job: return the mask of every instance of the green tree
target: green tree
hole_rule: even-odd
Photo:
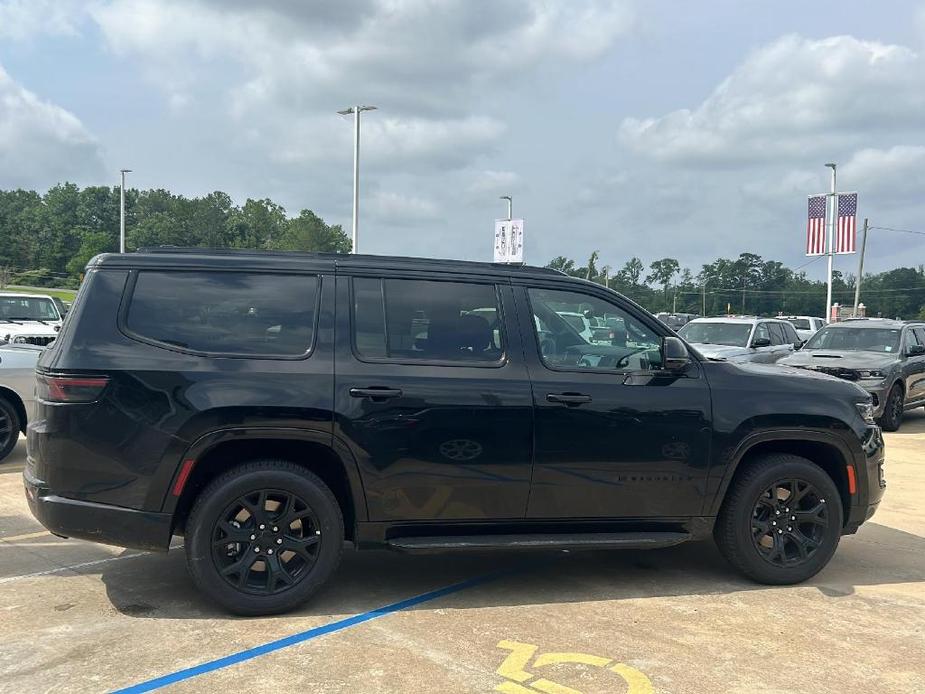
[[[67,264],[67,272],[78,277],[84,270],[88,262],[98,254],[118,251],[118,243],[113,238],[113,234],[103,231],[96,231],[84,233],[77,253]]]
[[[662,287],[664,300],[663,307],[666,309],[670,309],[668,297],[670,283],[680,270],[680,264],[676,259],[670,258],[664,258],[650,263],[650,268],[651,272],[646,276],[646,282],[654,282]]]
[[[340,225],[331,226],[327,224],[311,210],[303,209],[298,217],[289,221],[288,228],[284,236],[280,247],[285,250],[313,251],[319,252],[349,253],[353,244]]]

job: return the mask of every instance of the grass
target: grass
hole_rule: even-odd
[[[8,285],[0,291],[1,292],[5,291],[30,294],[38,294],[56,297],[66,302],[73,302],[77,292],[76,290],[47,288],[27,287]]]

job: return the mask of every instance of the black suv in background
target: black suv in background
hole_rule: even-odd
[[[904,322],[895,320],[859,318],[828,325],[813,335],[799,352],[783,359],[778,363],[825,373],[856,382],[872,395],[875,416],[884,430],[895,431],[900,427],[904,411],[925,405],[925,322]]]
[[[279,613],[303,602],[333,574],[346,539],[356,547],[415,552],[461,549],[662,547],[713,536],[732,565],[756,581],[780,585],[808,579],[828,563],[842,535],[853,532],[874,513],[883,493],[883,446],[867,393],[853,383],[810,372],[705,360],[641,307],[608,289],[549,270],[465,262],[361,256],[172,250],[95,257],[58,340],[42,355],[38,368],[38,406],[29,428],[25,487],[32,513],[55,534],[145,549],[166,550],[172,534],[184,535],[189,571],[196,584],[227,609],[244,614]],[[562,317],[573,312],[616,321],[606,340],[591,340]]]

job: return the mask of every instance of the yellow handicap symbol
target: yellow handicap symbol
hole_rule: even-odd
[[[582,653],[560,652],[550,652],[537,655],[538,646],[514,641],[503,640],[497,644],[499,648],[512,651],[495,672],[507,680],[496,686],[495,691],[505,694],[536,694],[540,692],[547,694],[582,694],[577,690],[557,683],[534,674],[526,669],[532,659],[533,669],[556,664],[581,664],[605,668],[622,678],[628,687],[627,694],[654,694],[653,685],[646,675],[637,669],[622,663],[616,663],[610,658]]]

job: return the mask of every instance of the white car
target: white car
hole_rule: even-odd
[[[63,316],[57,303],[51,296],[8,292],[0,292],[0,344],[28,344],[45,347],[56,338],[63,321]]]
[[[610,342],[604,338],[609,331],[604,326],[594,325],[590,319],[582,313],[566,311],[557,311],[557,314],[564,320],[589,344],[606,344]]]
[[[43,349],[33,346],[0,346],[0,461],[7,457],[16,445],[20,433],[25,431],[27,415],[33,411],[36,362]]]
[[[828,323],[820,317],[802,316],[781,316],[780,318],[791,323],[795,329],[799,337],[805,342]]]

